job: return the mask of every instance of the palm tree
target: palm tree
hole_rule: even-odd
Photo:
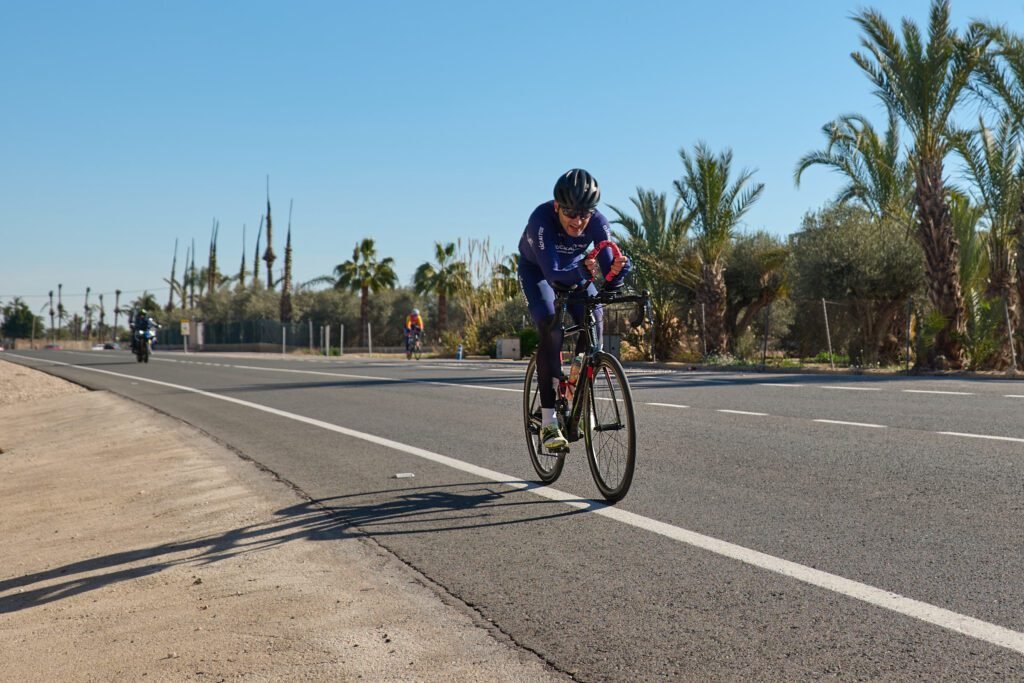
[[[1018,129],[1024,125],[1024,39],[999,26],[981,24],[980,29],[993,41],[994,49],[985,55],[980,64],[978,85],[974,90],[1003,114],[1010,116]],[[1017,310],[1013,312],[1015,324],[1024,318],[1024,198],[1022,198],[1017,217],[1015,234],[1017,246],[1015,257],[1016,265],[1016,292]],[[1017,168],[1017,176],[1024,179],[1024,166]],[[1024,352],[1024,343],[1020,348]]]
[[[668,359],[683,335],[674,310],[679,295],[673,272],[677,267],[690,224],[678,197],[670,211],[666,194],[638,187],[636,197],[629,198],[639,215],[636,219],[613,205],[608,207],[617,215],[612,223],[622,225],[626,234],[617,234],[616,238],[632,260],[633,276],[638,287],[650,291],[654,326],[654,353],[656,358]]]
[[[132,308],[137,311],[140,310],[145,310],[152,316],[154,312],[160,310],[160,307],[156,300],[154,295],[145,290],[132,304]]]
[[[724,278],[724,256],[740,220],[762,193],[764,187],[761,182],[745,188],[752,178],[754,172],[743,168],[733,182],[730,178],[732,167],[732,152],[729,148],[715,156],[704,142],[699,142],[691,156],[685,149],[679,151],[684,167],[684,174],[681,180],[674,181],[674,186],[695,230],[694,245],[701,275],[697,286],[697,301],[706,307],[706,335],[709,354],[721,353],[728,348],[729,340],[725,318],[727,303],[727,293]]]
[[[121,311],[120,308],[120,297],[122,293],[122,290],[116,288],[115,293],[114,320],[114,330],[115,342],[118,329],[118,318]],[[51,318],[51,329],[52,327],[52,316]],[[51,300],[52,298],[52,291],[51,293]]]
[[[91,340],[92,316],[94,307],[89,304],[89,298],[91,291],[91,287],[86,287],[84,309],[85,330],[86,340],[87,341]]]
[[[964,160],[967,171],[977,193],[987,231],[985,244],[988,266],[988,273],[984,295],[997,308],[1005,307],[1005,316],[1000,316],[997,327],[999,339],[1005,341],[994,363],[1000,369],[1008,366],[1013,355],[1010,334],[1018,325],[1018,302],[1016,259],[1020,234],[1018,219],[1024,195],[1020,173],[1023,161],[1021,151],[1022,131],[1007,112],[1001,117],[994,130],[989,129],[983,120],[979,120],[979,130],[957,135],[954,139],[954,147]],[[1007,318],[1011,328],[1007,330]]]
[[[292,276],[293,256],[291,238],[291,221],[293,200],[290,204],[288,225],[285,252],[285,260],[284,269],[282,277],[282,283],[280,303],[280,320],[284,323],[288,323],[292,322],[293,309],[292,298]]]
[[[49,290],[49,303],[50,331],[51,339],[56,340],[56,331],[54,325],[54,321],[55,309],[53,305],[53,290]]]
[[[58,283],[58,307],[57,305],[58,316],[57,320],[58,322],[57,338],[62,338],[62,334],[63,322],[66,318],[66,311],[62,301],[62,283]]]
[[[969,196],[959,191],[954,190],[949,193],[948,201],[955,235],[960,247],[960,269],[959,273],[961,288],[964,293],[967,322],[967,339],[971,349],[971,358],[985,355],[979,352],[984,345],[979,333],[985,326],[984,293],[988,276],[988,261],[986,251],[987,234],[981,227],[984,217],[985,207],[974,203]],[[931,333],[928,316],[923,317],[926,342]],[[918,365],[922,362],[919,356]]]
[[[267,289],[271,291],[274,287],[274,281],[272,271],[273,264],[276,259],[276,255],[273,250],[272,239],[272,229],[271,206],[269,196],[269,174],[267,177],[267,213],[266,217],[267,235],[267,246],[262,258],[266,262],[267,270]]]
[[[835,198],[836,203],[856,202],[865,207],[876,220],[907,221],[912,213],[913,173],[910,165],[900,159],[901,148],[898,132],[899,123],[894,111],[890,109],[888,128],[884,136],[879,134],[867,119],[857,114],[843,116],[823,126],[822,131],[828,141],[825,149],[808,153],[799,160],[794,176],[795,184],[799,186],[802,175],[810,166],[824,166],[841,174],[846,182]]]
[[[521,289],[518,279],[518,274],[520,254],[517,252],[507,256],[501,261],[494,265],[493,271],[495,288],[502,296],[506,300],[510,300],[516,297],[520,293]]]
[[[470,277],[467,265],[455,258],[456,244],[451,242],[445,245],[435,241],[435,263],[424,262],[415,271],[413,282],[416,293],[422,295],[432,293],[438,296],[438,334],[447,328],[447,306],[448,298],[469,285]]]
[[[178,285],[176,279],[176,266],[178,247],[178,240],[176,237],[175,244],[174,256],[172,260],[172,267],[169,279],[164,280],[169,286],[169,299],[165,309],[169,314],[174,307],[174,296],[178,289]]]
[[[875,87],[875,92],[906,126],[912,137],[911,162],[915,177],[916,237],[924,252],[928,294],[931,305],[947,322],[935,337],[932,365],[940,353],[953,368],[962,368],[966,360],[962,341],[966,332],[964,301],[959,279],[959,247],[953,231],[943,173],[944,160],[950,148],[950,120],[990,40],[977,26],[972,26],[961,39],[950,26],[949,0],[932,0],[927,41],[923,41],[919,27],[909,19],[902,20],[902,41],[877,10],[863,10],[853,17],[864,33],[861,42],[867,53],[856,52],[851,56]]]
[[[334,287],[360,293],[360,346],[366,346],[366,329],[369,316],[369,294],[384,289],[394,288],[397,283],[397,277],[394,271],[394,259],[390,257],[378,261],[373,238],[365,238],[354,247],[352,259],[336,266],[334,270],[335,279]]]

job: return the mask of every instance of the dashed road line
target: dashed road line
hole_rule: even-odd
[[[887,428],[887,425],[876,424],[872,423],[866,423],[847,421],[824,419],[813,419],[814,422],[832,424],[852,426],[857,426],[871,428]]]
[[[747,411],[726,409],[717,409],[716,412],[726,413],[731,414],[748,415],[753,416],[768,416],[768,413]]]
[[[1024,438],[1009,437],[977,434],[955,432],[941,431],[936,433],[944,435],[957,436],[971,438],[1005,441],[1011,442],[1024,443]]]
[[[880,391],[881,389],[877,387],[856,387],[837,385],[824,385],[820,387],[823,389],[834,390],[863,391]]]
[[[653,402],[648,402],[643,404],[645,405],[656,406],[678,408],[690,408],[686,405],[667,403]]]
[[[937,390],[902,389],[901,392],[906,393],[931,394],[950,395],[956,395],[971,396],[976,395],[972,392],[947,391]]]

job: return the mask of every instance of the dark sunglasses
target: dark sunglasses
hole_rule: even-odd
[[[563,215],[570,219],[589,219],[593,214],[595,210],[567,210],[564,208],[560,207],[560,210]]]

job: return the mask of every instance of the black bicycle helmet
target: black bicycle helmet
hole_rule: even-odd
[[[562,208],[568,211],[589,211],[596,208],[600,200],[600,190],[597,182],[589,172],[579,168],[570,170],[558,178],[554,188],[554,198]]]

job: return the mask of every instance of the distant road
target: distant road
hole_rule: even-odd
[[[455,597],[474,608],[522,647],[537,652],[554,666],[585,681],[851,679],[1024,680],[1024,381],[720,373],[630,369],[640,426],[637,474],[628,497],[612,509],[600,503],[580,448],[575,449],[554,489],[537,488],[525,449],[520,391],[524,362],[294,359],[217,354],[158,353],[144,366],[124,352],[17,351],[2,357],[142,402],[205,431],[303,491],[353,532],[367,534]]]

